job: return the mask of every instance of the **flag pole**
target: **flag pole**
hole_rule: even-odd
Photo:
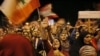
[[[41,23],[41,18],[39,8],[37,8],[38,16],[39,19],[38,20],[40,27],[40,32],[44,31],[43,30],[40,23]],[[39,53],[43,56],[46,56],[46,51],[44,49],[44,44],[42,40],[43,51],[42,49],[42,52],[44,53]],[[41,35],[43,38],[44,34],[41,34]],[[42,39],[42,38],[41,38],[41,39]]]
[[[88,18],[88,31],[91,32],[90,29],[90,18]]]
[[[38,20],[40,23],[41,20],[39,8],[37,8],[38,16]]]

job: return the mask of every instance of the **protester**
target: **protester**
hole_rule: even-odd
[[[93,46],[87,45],[83,46],[82,46],[79,51],[79,55],[82,56],[97,56],[97,54],[96,50]]]
[[[34,53],[34,51],[32,45],[28,39],[23,36],[19,34],[7,34],[7,36],[6,34],[0,42],[0,56],[35,56]]]

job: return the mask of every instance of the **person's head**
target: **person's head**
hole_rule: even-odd
[[[60,50],[61,49],[61,45],[60,41],[56,38],[54,39],[53,40],[52,45],[53,49],[59,49]]]
[[[91,33],[87,32],[83,32],[85,31],[81,32],[78,38],[77,39],[78,43],[80,43],[80,45],[89,44],[90,44],[90,41],[92,37],[93,37]]]
[[[100,38],[100,28],[97,32],[97,34]]]
[[[83,25],[81,29],[80,28],[81,33],[83,31],[88,31],[88,26],[87,25]]]
[[[41,21],[41,25],[44,29],[45,28],[49,26],[48,19],[49,21],[48,17],[44,17],[45,18]]]
[[[36,28],[32,31],[32,36],[36,37],[40,37],[40,30]]]
[[[87,34],[84,38],[83,40],[85,44],[90,44],[90,42],[93,36],[91,34]]]
[[[30,26],[35,28],[39,28],[40,26],[38,21],[32,21],[30,24]]]
[[[62,41],[66,41],[68,37],[68,36],[67,32],[62,32],[59,37],[60,37],[61,42]]]
[[[97,56],[96,50],[93,46],[85,45],[86,46],[82,46],[79,51],[79,55],[82,56]]]
[[[60,27],[61,27],[66,23],[64,18],[59,18],[59,19],[56,23],[57,26]]]

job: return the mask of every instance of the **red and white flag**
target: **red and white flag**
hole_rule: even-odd
[[[53,18],[57,18],[58,16],[56,13],[52,12],[52,4],[50,3],[44,6],[45,7],[40,8],[40,15],[41,15],[45,17]]]
[[[30,15],[34,10],[40,6],[39,0],[4,0],[4,2],[2,4],[0,9],[5,15],[13,25],[19,24],[25,21]]]

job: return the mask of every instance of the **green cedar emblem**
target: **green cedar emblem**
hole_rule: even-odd
[[[18,0],[18,1],[23,3],[24,5],[25,1],[26,0]]]

